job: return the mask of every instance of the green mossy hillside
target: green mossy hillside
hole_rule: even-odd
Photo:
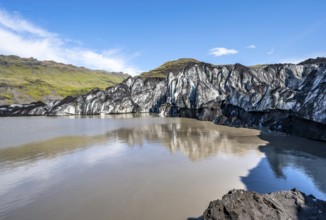
[[[183,70],[188,64],[193,63],[201,63],[198,60],[189,58],[184,58],[176,60],[172,61],[169,61],[154,69],[143,73],[139,76],[144,78],[153,77],[164,78],[171,72],[175,74],[176,74]]]
[[[129,75],[121,73],[113,73],[97,70],[91,70],[81,67],[77,67],[72,65],[68,65],[51,61],[39,61],[33,58],[22,58],[15,56],[6,56],[0,55],[0,104],[27,103],[34,101],[46,101],[80,93],[85,93],[95,88],[103,89],[121,82]]]

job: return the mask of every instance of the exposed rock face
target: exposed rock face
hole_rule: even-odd
[[[281,220],[294,219],[292,220],[301,219],[326,219],[326,202],[317,199],[312,196],[307,196],[303,193],[294,189],[290,191],[275,192],[268,194],[260,194],[253,192],[248,192],[244,190],[232,190],[220,200],[212,201],[204,213],[203,220],[232,220],[239,219],[243,220],[250,219],[276,219]]]
[[[321,140],[326,140],[326,63],[319,57],[315,63],[313,59],[299,65],[285,64],[265,65],[251,68],[238,64],[233,65],[215,66],[204,63],[191,63],[179,73],[169,74],[166,79],[152,78],[128,78],[121,84],[108,88],[104,91],[100,90],[94,90],[87,94],[74,97],[67,97],[61,101],[42,106],[36,106],[37,110],[23,106],[12,111],[9,106],[0,108],[0,115],[56,115],[89,114],[129,113],[138,112],[154,112],[169,116],[194,117],[203,120],[211,120],[218,124],[265,129],[295,134]]]

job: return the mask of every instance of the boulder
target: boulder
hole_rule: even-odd
[[[269,219],[282,220],[319,219],[326,219],[326,202],[315,198],[311,195],[308,196],[301,192],[295,189],[294,190],[275,192],[268,194],[259,194],[255,192],[250,192],[243,190],[232,190],[227,194],[222,197],[222,199],[213,201],[208,206],[203,215],[203,220],[247,220],[245,219],[252,220],[256,219],[258,220]]]

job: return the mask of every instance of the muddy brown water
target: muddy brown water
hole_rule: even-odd
[[[165,219],[185,219],[200,216],[211,201],[219,198],[233,188],[240,188],[265,193],[277,190],[297,188],[308,194],[312,194],[321,199],[326,199],[326,161],[325,142],[312,141],[292,136],[269,134],[262,134],[257,130],[214,125],[214,123],[182,118],[163,118],[152,115],[117,115],[102,117],[33,117],[0,118],[0,219],[115,219]]]

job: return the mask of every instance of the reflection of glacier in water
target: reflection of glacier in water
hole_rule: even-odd
[[[220,197],[232,188],[246,188],[260,192],[267,192],[296,187],[307,193],[312,193],[319,198],[326,199],[325,179],[323,174],[326,169],[325,151],[321,151],[324,143],[316,142],[290,136],[259,135],[260,131],[247,129],[238,129],[216,125],[212,123],[180,118],[136,117],[129,116],[124,118],[117,117],[100,119],[96,117],[78,121],[78,126],[70,126],[71,119],[59,118],[62,129],[68,128],[64,120],[70,120],[68,124],[69,136],[57,132],[53,137],[47,140],[10,147],[3,146],[0,150],[0,219],[7,215],[13,219],[21,218],[32,219],[39,216],[47,217],[46,211],[51,207],[61,213],[57,218],[68,218],[76,215],[69,215],[67,205],[59,203],[63,199],[70,204],[71,210],[78,209],[80,219],[86,219],[92,214],[107,214],[113,219],[133,219],[137,216],[142,219],[150,219],[162,212],[162,218],[185,219],[184,217],[199,215],[206,207],[209,201]],[[89,130],[82,130],[82,136],[76,136],[82,128],[84,122]],[[140,215],[139,210],[147,210],[147,216]],[[97,210],[102,204],[107,204],[104,210]],[[90,208],[83,210],[77,208],[82,205]],[[160,198],[161,203],[157,204],[156,196]],[[44,123],[48,123],[48,119],[43,117]],[[93,193],[87,195],[82,190]],[[79,199],[81,204],[73,204]],[[188,213],[191,205],[193,213]],[[171,216],[166,217],[167,209]],[[129,211],[122,213],[121,208]],[[95,202],[100,199],[101,203]]]
[[[240,156],[246,154],[247,151],[257,149],[258,146],[267,143],[257,138],[260,131],[240,128],[236,129],[222,126],[218,126],[208,122],[198,121],[190,119],[170,118],[150,118],[144,117],[147,119],[137,118],[128,126],[126,123],[122,128],[115,129],[111,129],[104,134],[87,136],[86,135],[78,136],[62,136],[49,139],[44,141],[28,143],[14,147],[0,149],[0,162],[2,165],[9,164],[14,167],[17,163],[20,165],[29,161],[47,158],[52,158],[75,150],[82,149],[97,144],[116,140],[125,143],[131,147],[143,145],[147,143],[158,143],[163,145],[169,149],[173,154],[179,151],[186,155],[190,160],[200,160],[221,153]],[[95,127],[88,125],[92,130],[93,135]],[[130,117],[124,116],[123,119],[128,118],[132,119]],[[135,123],[136,120],[142,123]]]
[[[125,141],[131,146],[139,145],[147,141],[159,141],[169,148],[172,153],[180,151],[191,160],[197,160],[223,153],[227,155],[245,155],[248,150],[255,149],[258,143],[260,143],[259,150],[266,155],[255,168],[251,170],[248,177],[241,177],[248,190],[252,190],[262,193],[297,188],[309,194],[313,194],[320,199],[326,199],[326,149],[323,142],[319,142],[293,136],[259,135],[265,143],[250,135],[249,130],[240,130],[224,127],[224,129],[216,130],[212,128],[205,123],[198,123],[191,125],[192,121],[186,121],[179,123],[173,120],[171,123],[158,125],[154,124],[146,126],[141,129],[121,129],[113,131],[111,134],[123,141]]]
[[[0,211],[0,218],[7,213],[25,213],[20,210],[32,205],[48,194],[51,189],[64,187],[75,182],[79,170],[95,169],[100,170],[104,167],[108,167],[111,173],[119,172],[117,183],[107,183],[111,188],[96,187],[92,184],[88,187],[107,191],[110,195],[116,193],[125,194],[114,188],[131,182],[140,189],[146,181],[157,178],[164,178],[156,184],[157,188],[147,191],[162,197],[159,192],[167,186],[166,190],[175,190],[173,194],[184,193],[194,191],[194,197],[203,197],[204,204],[217,196],[211,192],[218,188],[221,194],[228,190],[229,184],[238,188],[243,186],[236,177],[246,172],[245,164],[252,168],[263,154],[256,150],[259,145],[265,143],[257,138],[259,131],[244,129],[234,129],[226,127],[216,126],[210,123],[187,119],[150,117],[128,119],[119,117],[107,120],[108,123],[114,120],[114,126],[105,127],[105,123],[95,118],[93,126],[91,119],[77,121],[79,130],[82,123],[86,123],[86,127],[91,129],[90,135],[84,130],[81,136],[64,136],[56,131],[52,138],[38,142],[30,142],[14,147],[3,147],[0,151]],[[231,168],[233,175],[218,183],[219,175],[209,175],[214,172],[221,173],[226,163],[232,163]],[[67,117],[69,135],[78,133],[71,124],[71,118]],[[88,181],[95,172],[84,171],[87,179],[80,179],[81,184]],[[244,159],[236,163],[230,162],[232,157],[239,157]],[[138,186],[135,181],[139,176],[145,179]],[[63,118],[59,118],[59,122],[63,125],[63,129],[67,129]],[[95,128],[99,121],[101,123],[97,134]],[[104,181],[112,182],[111,175]],[[202,164],[195,164],[191,161],[202,161]],[[151,167],[142,165],[142,163],[149,163]],[[208,183],[202,183],[201,179],[206,179]],[[94,177],[94,181],[99,182],[98,177]],[[139,200],[149,200],[149,198],[139,198]],[[222,160],[214,158],[217,154]],[[137,163],[136,167],[128,163]],[[133,180],[124,181],[125,177]],[[243,163],[239,168],[235,165]],[[205,207],[197,207],[200,211]],[[43,118],[46,124],[48,118]],[[51,133],[45,134],[51,138]],[[133,170],[137,170],[136,177]],[[202,187],[207,189],[202,192]],[[177,180],[180,176],[183,179]],[[183,186],[187,182],[187,187]],[[42,129],[38,128],[38,132]]]
[[[326,200],[326,152],[325,143],[314,141],[292,136],[274,136],[260,135],[261,138],[269,142],[268,144],[260,147],[260,149],[266,156],[266,158],[262,159],[258,165],[249,172],[248,176],[241,178],[249,190],[256,191],[262,193],[267,193],[273,191],[296,188],[308,194],[312,194],[318,198]]]
[[[130,129],[126,128],[114,130],[108,133],[107,132],[107,137],[120,140],[127,143],[130,147],[141,145],[147,142],[153,142],[162,144],[169,149],[171,153],[181,152],[192,160],[199,160],[222,153],[227,155],[238,156],[245,155],[248,150],[258,149],[256,147],[267,142],[258,139],[257,136],[259,132],[254,130],[244,129],[236,129],[227,127],[217,126],[211,123],[193,120],[176,118],[174,119],[169,119],[168,123],[160,124],[152,124],[139,127],[135,129]]]

